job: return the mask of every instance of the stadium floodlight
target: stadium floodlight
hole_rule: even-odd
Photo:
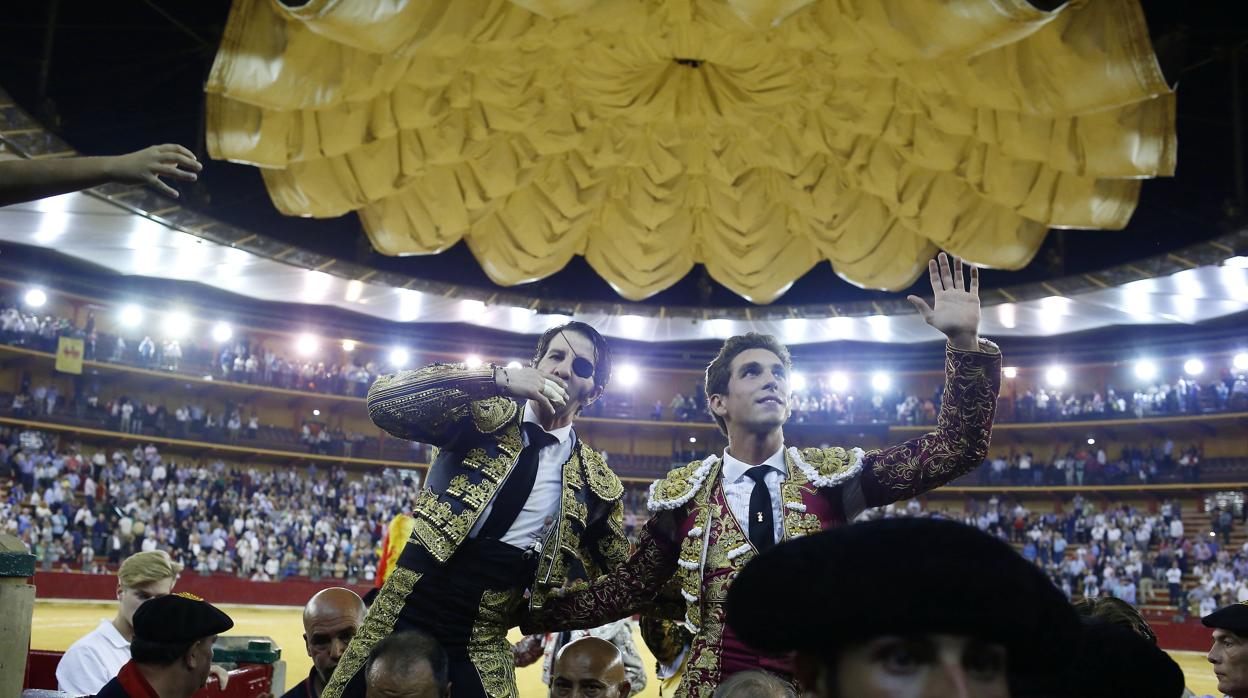
[[[180,311],[175,311],[165,314],[164,323],[162,329],[166,337],[170,339],[181,339],[189,333],[191,326],[191,317],[184,312]]]
[[[626,388],[632,388],[637,384],[640,378],[640,374],[639,370],[636,366],[629,364],[624,364],[617,371],[616,376],[622,386]]]
[[[835,392],[842,393],[848,390],[849,384],[849,379],[847,374],[841,371],[834,371],[829,374],[827,379],[829,387]]]
[[[1011,366],[1007,366],[1002,369],[1003,375],[1006,378],[1012,379],[1017,377],[1018,370],[1017,367]]]
[[[218,343],[224,343],[228,341],[232,338],[233,332],[231,325],[223,320],[214,324],[212,331],[212,339]]]
[[[522,362],[515,360],[511,360],[506,366],[506,368],[511,369],[519,369],[523,367]]]
[[[1060,366],[1052,366],[1046,370],[1045,377],[1046,383],[1052,387],[1061,387],[1066,384],[1068,376],[1066,369]]]
[[[689,436],[689,442],[692,443],[696,443],[697,441],[696,437],[691,436],[690,438]]]
[[[465,363],[468,368],[473,369],[480,367],[482,364],[482,360],[479,356],[475,355],[470,355],[465,358]]]
[[[403,348],[393,348],[389,355],[389,363],[396,368],[402,368],[406,366],[410,358],[409,353]]]
[[[24,296],[24,301],[27,306],[31,308],[39,308],[46,304],[47,299],[47,295],[42,289],[36,288],[31,288]]]
[[[319,341],[313,334],[303,333],[296,338],[295,348],[299,355],[306,357],[311,356],[317,352],[319,348]]]
[[[1095,438],[1093,438],[1089,437],[1087,440],[1087,444],[1090,445],[1095,445],[1096,441]]]
[[[142,308],[133,304],[127,304],[121,308],[119,315],[119,320],[122,326],[128,328],[133,328],[137,327],[142,323],[144,315]]]
[[[1184,364],[1184,372],[1191,376],[1196,376],[1202,374],[1205,368],[1203,362],[1199,359],[1194,358],[1187,360]]]
[[[804,374],[797,372],[793,372],[790,376],[789,382],[791,391],[802,391],[806,389],[807,382]]]
[[[1239,352],[1233,356],[1233,367],[1237,370],[1248,370],[1248,352]]]
[[[1135,376],[1141,380],[1148,381],[1153,380],[1157,374],[1157,368],[1156,364],[1149,360],[1141,360],[1136,362],[1134,369]]]
[[[313,409],[312,412],[313,416],[315,416],[319,417],[321,413],[319,409]]]
[[[358,344],[353,340],[347,339],[343,340],[341,345],[344,352],[353,352]]]
[[[891,385],[891,378],[886,372],[876,372],[872,374],[871,381],[872,388],[877,392],[883,392],[888,390]]]

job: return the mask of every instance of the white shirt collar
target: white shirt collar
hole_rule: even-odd
[[[723,467],[724,481],[729,482],[736,482],[747,476],[744,474],[753,466],[735,458],[725,449],[723,456],[724,463]],[[760,465],[768,465],[781,473],[788,473],[784,457],[785,449],[783,445]]]
[[[572,437],[572,425],[570,425],[546,432],[556,438],[559,443],[565,443]],[[532,423],[546,431],[541,424],[535,409],[532,406],[531,402],[526,402],[523,421],[527,423]]]
[[[130,642],[127,641],[116,628],[111,620],[105,620],[101,622],[100,629],[102,635],[110,644],[119,649],[124,649],[130,647]]]

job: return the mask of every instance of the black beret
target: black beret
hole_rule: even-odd
[[[1248,602],[1233,604],[1220,608],[1201,619],[1202,624],[1211,628],[1228,630],[1240,635],[1248,636]]]
[[[1011,672],[1047,671],[1063,664],[1079,636],[1080,624],[1072,606],[1040,569],[1025,560],[1007,544],[970,526],[943,520],[899,518],[865,522],[818,533],[778,545],[749,562],[729,589],[726,612],[728,625],[746,643],[763,652],[825,651],[885,634],[951,633],[1002,643],[1008,649]]]
[[[197,596],[180,592],[150,599],[139,606],[132,617],[135,637],[150,642],[165,644],[189,643],[213,635],[219,634],[232,628],[234,624],[229,616]]]

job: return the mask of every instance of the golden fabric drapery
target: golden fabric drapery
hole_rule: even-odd
[[[491,279],[508,286],[552,275],[579,253],[625,298],[642,299],[673,284],[700,262],[718,282],[758,304],[773,301],[815,264],[827,259],[840,276],[860,286],[899,290],[914,281],[938,246],[982,265],[1014,269],[1027,264],[1050,227],[1121,229],[1133,212],[1141,178],[1174,172],[1174,95],[1160,75],[1137,0],[1078,1],[1046,13],[1018,0],[316,0],[292,9],[272,0],[236,0],[208,84],[208,147],[213,157],[260,166],[272,201],[286,215],[326,217],[357,211],[376,249],[390,255],[437,253],[464,239]]]

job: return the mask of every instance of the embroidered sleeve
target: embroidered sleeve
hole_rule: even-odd
[[[579,582],[567,588],[561,596],[547,601],[545,605],[528,613],[520,627],[525,634],[591,628],[632,615],[642,604],[653,599],[675,571],[679,548],[674,536],[673,514],[652,516],[640,533],[636,551],[620,566],[613,571],[588,583]]]
[[[592,579],[616,569],[627,561],[631,549],[624,530],[623,520],[624,516],[624,504],[618,500],[612,504],[611,513],[600,523],[587,532],[584,542],[586,549],[586,570]]]
[[[869,451],[864,454],[861,487],[866,506],[874,507],[909,498],[945,484],[981,465],[987,455],[1000,381],[1001,354],[994,344],[982,339],[980,351],[961,351],[949,347],[946,352],[945,389],[936,430],[887,449]]]
[[[511,645],[511,648],[515,667],[525,667],[534,663],[544,655],[543,639],[543,635],[527,635],[517,642]]]
[[[460,364],[433,364],[416,370],[381,376],[374,383],[368,392],[367,405],[370,417],[378,427],[399,438],[442,446],[450,442],[461,425],[472,416],[471,406],[474,401],[494,397],[498,394],[491,367],[472,369]]]

